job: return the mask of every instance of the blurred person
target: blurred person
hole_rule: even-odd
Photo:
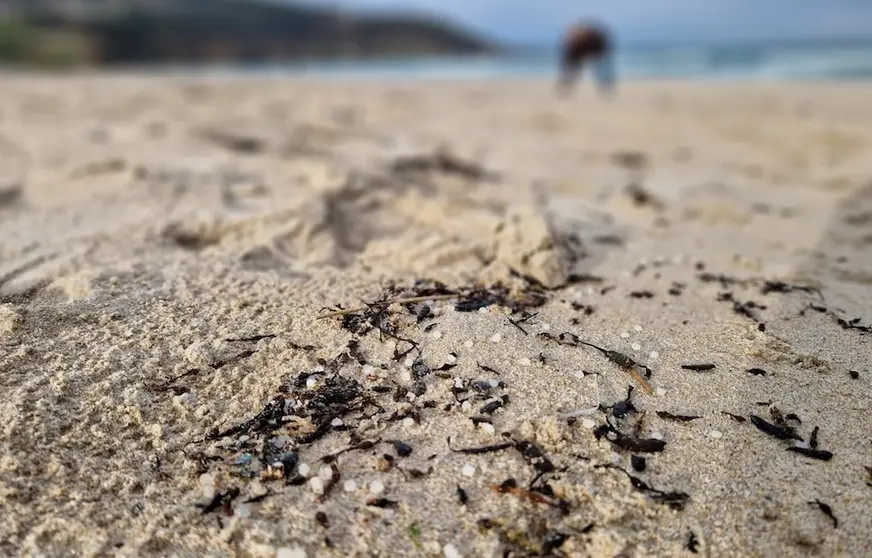
[[[560,46],[561,54],[561,63],[558,87],[558,92],[568,92],[582,73],[588,63],[592,64],[600,91],[604,93],[609,93],[613,90],[615,82],[612,39],[610,35],[602,26],[587,22],[581,22],[573,25],[568,29],[563,38]]]

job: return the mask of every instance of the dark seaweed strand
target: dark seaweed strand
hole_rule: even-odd
[[[773,437],[783,440],[795,440],[802,441],[802,438],[791,428],[780,427],[770,423],[756,415],[750,415],[749,417],[751,421],[757,429]]]
[[[687,502],[691,498],[689,494],[678,491],[668,492],[654,488],[617,465],[611,464],[599,464],[594,466],[596,468],[606,468],[618,470],[627,476],[630,480],[633,487],[642,492],[648,493],[651,498],[661,503],[668,505],[669,507],[678,511],[683,510]]]

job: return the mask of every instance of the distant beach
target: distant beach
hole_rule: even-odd
[[[837,43],[819,42],[776,44],[633,46],[619,48],[616,59],[618,74],[625,80],[675,79],[714,80],[720,79],[791,80],[851,80],[872,78],[872,39],[867,42]],[[301,75],[323,78],[340,77],[358,77],[384,79],[428,78],[433,79],[485,79],[550,78],[556,70],[556,50],[544,46],[520,50],[504,56],[409,58],[392,58],[372,60],[337,60],[294,63],[266,63],[250,64],[243,67],[214,67],[204,71],[221,73],[225,72],[280,76]],[[178,67],[178,71],[190,72],[192,68]]]

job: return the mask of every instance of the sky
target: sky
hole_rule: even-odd
[[[331,4],[360,9],[400,8],[405,11],[423,10],[447,16],[502,41],[541,44],[552,42],[569,22],[578,19],[594,18],[611,26],[619,40],[627,42],[708,42],[828,38],[872,38],[872,0],[332,0]]]

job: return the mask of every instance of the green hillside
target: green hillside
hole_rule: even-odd
[[[496,51],[496,45],[447,21],[407,16],[366,16],[305,5],[260,0],[0,0],[0,11],[5,7],[6,16],[0,27],[0,60],[48,64],[90,63],[97,64],[180,62],[230,62],[348,57],[365,58],[387,56],[487,54]]]

